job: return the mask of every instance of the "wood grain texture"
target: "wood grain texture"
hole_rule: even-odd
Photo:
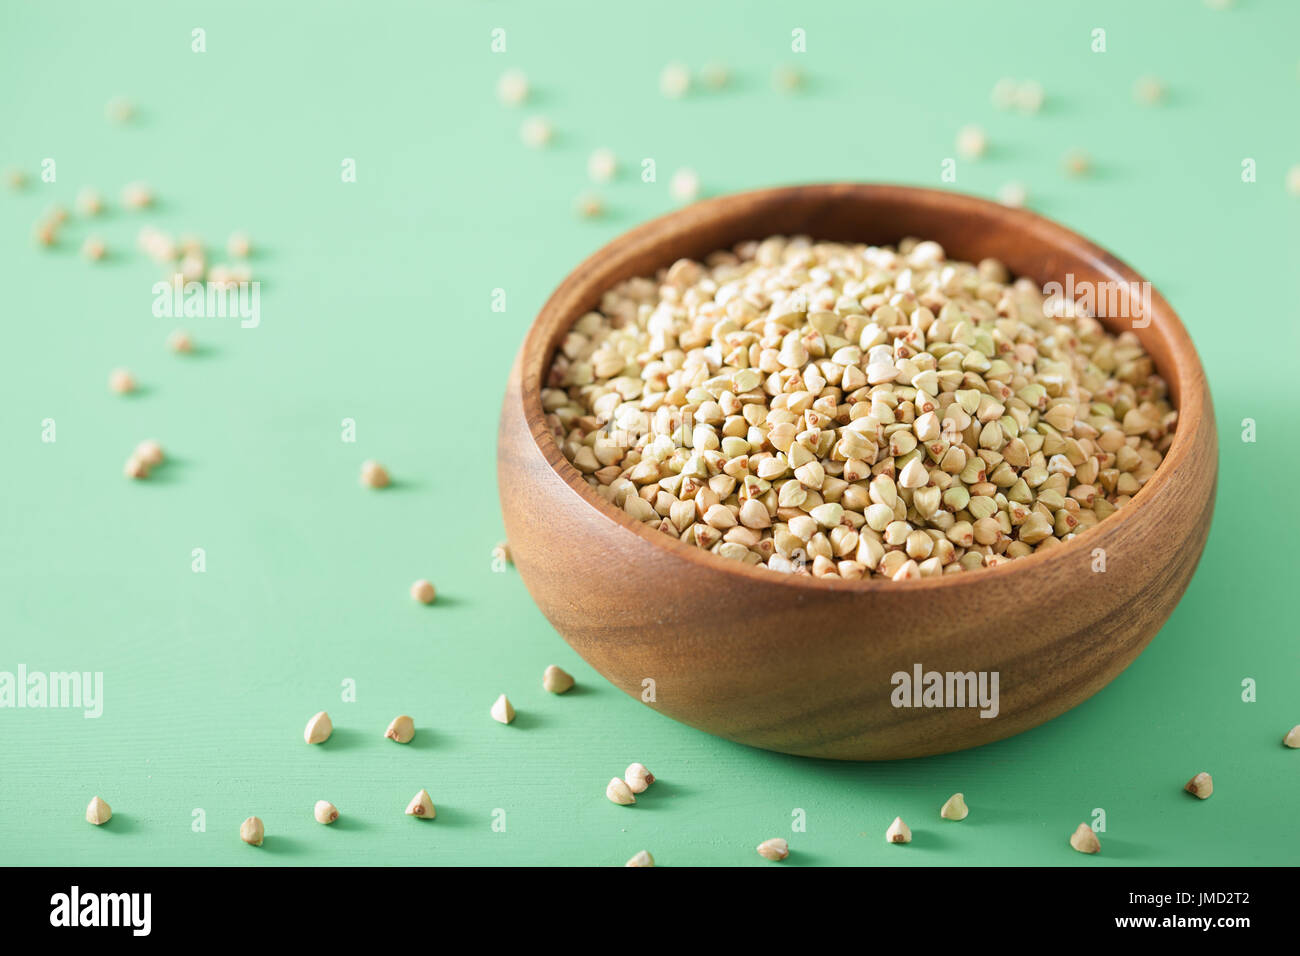
[[[1076,283],[1143,282],[1132,269],[1089,241],[1037,215],[954,193],[892,186],[830,183],[744,193],[703,202],[633,229],[580,264],[544,305],[524,342],[511,375],[499,425],[498,474],[504,518],[516,564],[538,606],[572,647],[613,683],[639,699],[645,679],[654,680],[657,710],[679,721],[746,744],[801,755],[857,760],[902,758],[954,751],[1005,738],[1048,720],[1093,695],[1132,662],[1171,614],[1197,565],[1208,532],[1217,477],[1217,438],[1206,378],[1191,341],[1170,305],[1153,290],[1150,325],[1134,330],[1166,379],[1181,416],[1174,443],[1161,467],[1128,507],[1066,545],[991,569],[908,582],[831,580],[784,575],[727,561],[643,526],[595,495],[564,457],[545,425],[539,390],[555,348],[573,321],[619,281],[749,239],[801,232],[820,239],[892,243],[909,234],[939,241],[953,258],[975,261],[990,256],[1041,284],[1073,274]],[[891,703],[892,675],[920,664],[926,672],[999,672],[1000,708],[996,718],[980,718],[978,708],[897,708]],[[1106,551],[1106,572],[1091,570],[1096,548]],[[1116,331],[1129,325],[1104,319]]]

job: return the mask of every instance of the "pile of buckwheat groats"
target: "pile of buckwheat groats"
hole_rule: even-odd
[[[559,347],[541,401],[563,452],[596,491],[637,520],[723,557],[782,571],[852,579],[878,574],[900,581],[993,566],[1069,540],[1124,506],[1157,469],[1172,440],[1177,415],[1150,358],[1131,331],[1113,335],[1072,300],[1048,298],[1026,278],[1012,282],[1001,262],[950,262],[937,242],[905,239],[897,249],[774,237],[711,254],[703,263],[682,259],[654,278],[631,278],[605,294],[599,310],[581,317]]]
[[[233,232],[225,245],[231,263],[208,265],[205,241],[194,235],[183,235],[178,239],[148,223],[140,228],[137,241],[140,251],[163,268],[165,277],[177,290],[185,290],[190,283],[201,283],[221,291],[237,290],[239,286],[253,281],[250,263],[251,241],[244,232]],[[59,246],[64,229],[76,230],[103,219],[108,203],[101,192],[93,186],[83,186],[76,195],[74,205],[76,219],[63,204],[53,204],[34,222],[33,237],[38,246],[48,248]],[[162,445],[151,438],[139,443],[124,465],[123,474],[133,479],[144,480],[165,461]],[[137,180],[124,186],[120,195],[120,209],[141,214],[155,206],[155,191],[146,183]],[[91,231],[82,238],[81,253],[88,261],[99,263],[118,252],[101,234]],[[109,389],[118,395],[137,393],[138,383],[129,368],[113,368],[108,377]],[[118,96],[108,102],[105,114],[111,123],[127,124],[136,116],[135,105],[128,99]],[[180,356],[195,352],[195,342],[189,332],[178,327],[166,339],[167,348]],[[28,179],[24,170],[10,167],[1,177],[11,190],[24,190]]]

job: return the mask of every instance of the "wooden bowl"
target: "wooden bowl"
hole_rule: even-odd
[[[574,649],[611,682],[669,717],[738,742],[793,754],[853,760],[904,758],[953,751],[999,740],[1045,722],[1096,693],[1133,661],[1170,615],[1193,574],[1210,528],[1217,474],[1217,436],[1206,378],[1192,344],[1173,308],[1153,291],[1148,326],[1134,329],[1170,388],[1181,418],[1165,461],[1129,505],[1069,543],[988,569],[911,581],[822,579],[784,574],[720,558],[636,522],[590,490],[545,426],[539,391],[555,349],[570,325],[617,282],[748,240],[793,233],[829,240],[892,243],[907,235],[937,240],[952,257],[972,262],[990,256],[1037,282],[1141,282],[1134,270],[1079,235],[1032,213],[953,193],[895,186],[827,184],[764,190],[704,201],[631,230],[580,264],[550,296],[527,335],[511,374],[500,421],[497,479],[514,562],[541,610]],[[979,707],[895,706],[896,674],[911,674],[923,672],[998,674],[998,713],[984,718]],[[1130,324],[1102,319],[1115,331]]]

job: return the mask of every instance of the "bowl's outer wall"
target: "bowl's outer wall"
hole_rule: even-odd
[[[998,257],[1017,274],[1043,282],[1073,273],[1076,283],[1138,279],[1129,269],[1080,237],[1046,220],[966,197],[923,190],[845,184],[729,196],[643,226],[602,250],[577,269],[544,307],[512,370],[501,418],[497,478],[514,562],[541,610],[573,648],[611,682],[669,717],[742,743],[795,754],[842,759],[889,759],[941,753],[991,742],[1036,726],[1090,697],[1127,666],[1167,620],[1192,576],[1208,535],[1217,473],[1217,439],[1206,379],[1181,323],[1159,295],[1153,294],[1153,322],[1137,332],[1170,384],[1181,414],[1177,438],[1166,460],[1132,505],[1067,545],[993,569],[916,582],[823,582],[732,565],[594,504],[581,479],[548,437],[536,402],[529,415],[527,392],[537,393],[545,366],[568,325],[616,281],[748,239],[778,233],[891,243],[908,234],[934,238],[957,258]],[[998,715],[981,718],[979,707],[895,707],[895,674],[923,671],[998,673]]]

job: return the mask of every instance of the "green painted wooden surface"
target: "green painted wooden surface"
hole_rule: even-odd
[[[0,407],[0,669],[103,671],[103,717],[62,709],[0,709],[0,863],[617,864],[646,847],[664,864],[763,864],[751,848],[764,837],[787,835],[801,864],[1018,864],[1297,863],[1300,755],[1279,745],[1300,714],[1293,590],[1296,317],[1300,203],[1282,188],[1286,168],[1300,160],[1295,4],[1255,0],[1223,13],[1188,3],[699,4],[673,1],[646,5],[232,3],[8,4],[0,15],[0,166],[56,161],[57,181],[0,193],[4,352]],[[989,196],[1011,179],[1026,183],[1035,207],[1101,242],[1151,277],[1183,315],[1209,370],[1222,430],[1219,505],[1208,549],[1185,601],[1140,661],[1093,700],[1041,729],[971,753],[885,765],[838,765],[757,752],[675,725],[605,684],[551,631],[513,571],[493,573],[490,552],[501,531],[494,482],[495,421],[507,367],[535,308],[578,259],[630,226],[672,207],[666,184],[676,167],[695,167],[709,193],[797,181],[862,179],[934,185],[963,124],[984,124],[993,145],[983,162],[959,162],[957,188]],[[236,227],[251,232],[262,291],[260,328],[214,319],[190,322],[202,352],[179,358],[163,348],[173,323],[150,314],[157,269],[134,250],[144,222],[221,241]],[[143,216],[114,209],[95,225],[115,254],[97,266],[76,255],[88,226],[74,219],[57,250],[36,250],[29,233],[40,211],[91,183],[111,194],[134,178],[154,184],[161,204]],[[727,63],[731,88],[669,103],[656,88],[667,61]],[[603,194],[611,213],[593,224],[572,213],[594,147],[614,148],[624,172]],[[988,92],[1002,75],[1041,80],[1049,97],[1039,116],[995,112]],[[634,809],[608,803],[604,783],[637,758],[662,778]],[[126,453],[145,436],[161,440],[174,461],[144,484],[120,477]],[[1066,838],[1097,807],[1108,815],[1100,858],[1074,855]],[[511,65],[526,70],[536,95],[523,110],[498,105],[494,81]],[[521,146],[519,124],[535,112],[553,120],[557,140],[544,152]],[[397,486],[377,495],[357,486],[359,462],[370,456],[390,466]],[[543,693],[539,675],[553,661],[575,673],[581,689],[561,699]],[[324,748],[301,743],[305,719],[324,707],[339,729]],[[798,64],[808,83],[796,97],[772,92],[769,74],[780,63]],[[1162,108],[1136,106],[1130,88],[1146,72],[1169,84]],[[138,121],[119,128],[104,121],[105,100],[120,92],[139,103]],[[1098,168],[1088,179],[1068,180],[1060,161],[1070,147],[1087,148]],[[389,718],[410,712],[420,731],[408,748],[381,739]],[[104,387],[112,366],[133,368],[143,392],[124,400]],[[425,786],[439,807],[433,824],[403,817],[404,803]],[[437,581],[442,597],[432,609],[413,604],[405,589],[421,575]],[[111,825],[91,829],[81,811],[96,792],[116,808]],[[269,838],[260,852],[236,839],[247,814],[264,818]],[[1200,804],[1180,790],[1202,768],[1215,774],[1216,795]],[[967,793],[970,819],[950,825],[936,811],[953,790]],[[886,846],[883,830],[900,813],[916,833],[911,847]],[[513,727],[492,722],[487,708],[505,690],[520,711]],[[316,799],[332,799],[344,818],[328,830],[310,816]],[[641,158],[657,160],[657,184],[635,176]],[[494,27],[506,28],[507,53],[489,52]],[[1107,53],[1090,52],[1091,30],[1106,29]],[[343,158],[356,159],[357,183],[340,182]],[[1258,421],[1257,443],[1239,439],[1245,417]],[[206,29],[207,53],[191,52],[193,28]],[[1242,159],[1257,161],[1258,183],[1242,182]],[[790,52],[793,29],[806,30],[807,53]],[[357,421],[356,444],[341,441],[342,419]],[[1241,701],[1245,678],[1258,681],[1258,702]],[[806,810],[807,832],[790,832],[794,809]],[[190,553],[201,546],[208,570],[193,574]],[[490,310],[495,288],[506,289],[507,311]],[[356,703],[340,701],[343,681],[356,681]],[[56,420],[56,442],[41,442],[45,418]]]

